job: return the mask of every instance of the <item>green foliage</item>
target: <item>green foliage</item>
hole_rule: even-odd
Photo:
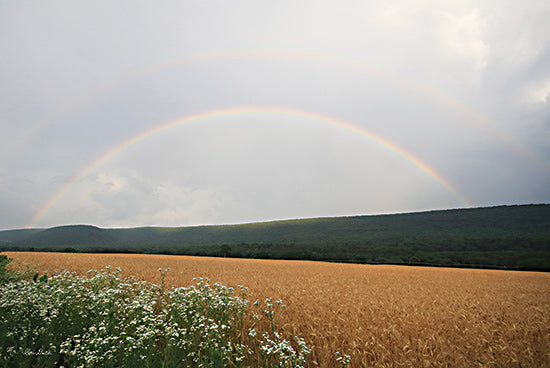
[[[118,268],[114,271],[109,267],[103,271],[90,271],[89,277],[78,277],[73,273],[65,272],[49,277],[35,275],[34,280],[21,279],[2,282],[0,294],[0,367],[77,367],[81,366],[92,367],[228,367],[268,366],[303,367],[310,349],[300,338],[294,346],[275,329],[275,314],[269,314],[268,322],[273,328],[256,339],[256,329],[245,325],[249,319],[249,302],[245,299],[246,287],[237,292],[218,283],[211,285],[207,279],[197,279],[194,286],[166,290],[164,283],[158,285],[138,280],[132,277],[123,279]],[[164,278],[168,270],[160,270]]]
[[[0,255],[0,272],[6,272],[6,267],[10,262],[11,264],[12,259],[5,255]]]
[[[7,281],[10,277],[10,273],[6,268],[9,263],[11,263],[12,259],[7,257],[6,255],[1,255],[0,253],[0,282]]]

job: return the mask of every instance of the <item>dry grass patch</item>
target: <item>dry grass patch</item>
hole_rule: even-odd
[[[23,271],[27,264],[38,270],[66,269],[84,274],[90,269],[99,269],[109,265],[122,268],[124,275],[134,275],[156,283],[160,282],[159,268],[170,268],[166,280],[168,285],[186,286],[192,284],[195,277],[205,277],[228,286],[243,285],[249,287],[248,297],[253,300],[266,298],[283,299],[287,307],[281,319],[281,328],[286,333],[304,337],[309,345],[313,347],[312,366],[337,367],[334,352],[339,351],[351,355],[353,367],[550,367],[550,274],[546,273],[337,264],[297,261],[277,261],[154,255],[86,254],[6,252],[15,261],[9,266]]]

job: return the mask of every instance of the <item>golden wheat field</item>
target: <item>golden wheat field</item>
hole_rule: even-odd
[[[313,347],[311,366],[336,367],[335,351],[351,355],[351,367],[550,367],[550,274],[545,273],[340,264],[299,261],[278,261],[154,255],[86,254],[6,252],[14,260],[10,267],[22,270],[28,264],[37,270],[69,270],[84,274],[90,269],[99,269],[109,265],[122,268],[123,274],[136,276],[154,282],[161,282],[159,268],[170,268],[166,280],[169,285],[185,286],[193,283],[192,278],[202,277],[231,286],[243,285],[249,287],[248,300],[271,298],[282,299],[287,306],[279,325],[285,333],[301,336]]]

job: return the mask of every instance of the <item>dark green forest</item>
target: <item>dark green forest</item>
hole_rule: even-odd
[[[167,228],[157,227],[147,227],[126,229],[104,229],[87,225],[74,225],[43,229],[29,229],[0,231],[0,250],[123,253],[141,253],[300,260],[307,260],[377,264],[419,265],[550,271],[550,204],[503,206],[467,209],[458,209],[399,214],[305,219],[245,224]]]

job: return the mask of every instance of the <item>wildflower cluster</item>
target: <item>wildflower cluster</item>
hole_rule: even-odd
[[[164,283],[157,285],[130,277],[122,279],[119,268],[90,272],[89,277],[80,277],[67,271],[50,277],[37,275],[32,279],[3,278],[0,293],[0,367],[82,367],[113,367],[128,366],[153,367],[179,367],[268,366],[303,367],[310,349],[302,339],[295,339],[294,346],[275,329],[275,316],[273,306],[268,298],[264,315],[271,327],[269,331],[258,336],[251,317],[246,317],[248,302],[245,298],[246,288],[240,288],[239,293],[218,283],[211,285],[207,279],[195,279],[196,284],[189,287],[166,290]],[[163,279],[168,270],[162,271]]]
[[[350,363],[351,363],[351,359],[350,355],[346,354],[343,354],[337,351],[336,353],[335,353],[337,357],[336,360],[341,366],[343,368],[349,367]]]
[[[249,334],[252,338],[256,349],[261,361],[271,367],[304,367],[306,363],[306,359],[311,350],[302,338],[295,337],[293,342],[285,338],[281,333],[277,332],[277,323],[278,317],[286,307],[281,300],[273,302],[271,298],[267,298],[262,306],[258,300],[254,302],[255,307],[260,308],[262,316],[255,314],[255,318],[259,321],[264,317],[268,324],[267,332],[259,334],[255,328],[249,329]]]

